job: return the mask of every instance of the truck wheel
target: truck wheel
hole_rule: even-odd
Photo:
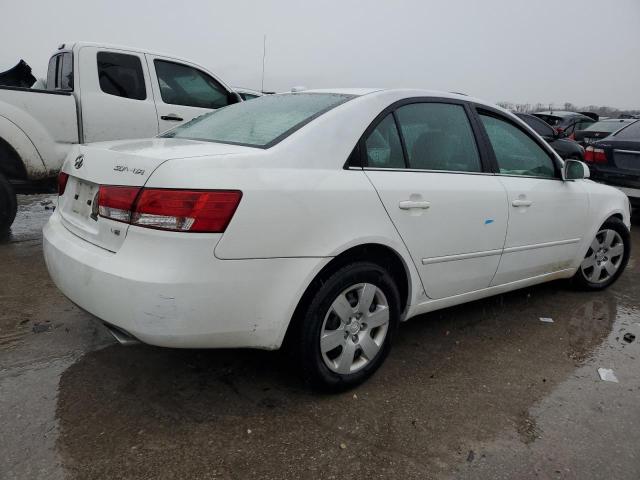
[[[17,210],[17,199],[13,188],[6,178],[0,173],[0,236],[7,233],[15,218]]]

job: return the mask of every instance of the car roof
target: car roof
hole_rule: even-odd
[[[428,97],[447,98],[488,105],[503,111],[509,112],[495,105],[491,102],[469,96],[463,93],[450,92],[426,89],[406,88],[324,88],[322,89],[314,89],[304,90],[297,93],[327,93],[358,96],[362,96],[376,94],[393,94],[400,98],[423,97]]]

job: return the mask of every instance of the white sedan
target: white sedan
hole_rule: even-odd
[[[157,346],[211,348],[244,347],[277,349],[286,344],[297,354],[304,377],[315,386],[333,389],[349,387],[370,376],[384,361],[399,323],[419,314],[551,280],[569,278],[585,289],[604,289],[620,276],[630,256],[630,209],[625,195],[615,189],[588,181],[588,168],[579,161],[563,162],[541,138],[515,116],[490,104],[462,95],[420,90],[360,90],[350,89],[269,95],[204,115],[157,138],[77,146],[59,174],[59,206],[44,229],[44,253],[51,277],[68,298],[102,320],[121,342],[136,340]]]

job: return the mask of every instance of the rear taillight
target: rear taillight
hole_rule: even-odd
[[[139,226],[179,231],[202,232],[224,232],[238,205],[242,195],[240,191],[204,191],[182,190],[144,189],[136,203],[131,223]]]
[[[235,212],[242,196],[241,191],[229,190],[181,190],[110,186],[100,186],[98,202],[100,216],[142,227],[175,231],[220,233],[224,232]]]
[[[594,148],[593,146],[589,146],[585,149],[584,160],[585,162],[596,163],[607,163],[605,152],[604,150],[599,148]]]
[[[61,196],[64,194],[69,176],[67,173],[61,172],[60,172],[58,176],[57,184],[58,186],[58,195]]]
[[[114,186],[99,186],[98,199],[98,211],[100,216],[122,222],[129,223],[131,218],[132,210],[134,203],[142,187]]]

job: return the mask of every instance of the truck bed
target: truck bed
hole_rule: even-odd
[[[79,142],[78,119],[75,96],[70,92],[66,92],[7,86],[0,86],[0,138],[5,139],[22,159],[29,180],[48,178],[56,175],[71,145]]]

